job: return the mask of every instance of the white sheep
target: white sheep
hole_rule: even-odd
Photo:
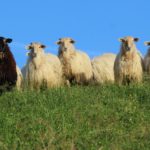
[[[145,54],[144,61],[144,68],[147,73],[150,74],[150,49],[149,47],[146,55]],[[144,42],[146,43],[144,44],[149,46],[150,44],[150,42]]]
[[[99,84],[112,82],[111,83],[115,82],[114,81],[114,63],[116,56],[117,55],[109,53],[98,57],[95,57],[92,61],[93,75],[94,83]]]
[[[16,88],[19,90],[21,90],[23,82],[23,77],[20,69],[17,65],[16,67],[17,75]]]
[[[128,83],[133,82],[138,83],[142,81],[143,71],[143,65],[142,58],[139,53],[134,42],[137,42],[138,40],[138,38],[134,38],[130,36],[128,36],[124,38],[120,38],[119,41],[122,42],[120,51],[116,58],[114,65],[114,71],[115,79],[116,83],[121,84],[130,84]]]
[[[40,87],[45,86],[48,88],[53,87],[58,87],[62,85],[63,84],[62,73],[62,67],[59,59],[57,56],[50,54],[46,54],[44,51],[45,46],[43,44],[37,43],[31,43],[28,47],[28,48],[30,52],[28,54],[28,58],[26,66],[22,69],[22,71],[24,78],[25,83],[32,89],[32,88],[39,89]]]
[[[73,44],[76,42],[73,39],[69,38],[61,38],[57,43],[59,46],[58,56],[62,64],[63,69],[63,73],[65,77],[69,84],[70,83],[74,83],[72,82],[79,84],[88,84],[92,79],[93,75],[92,70],[91,61],[89,57],[86,53],[79,51],[77,51]]]

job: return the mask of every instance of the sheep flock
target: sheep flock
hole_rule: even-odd
[[[9,43],[11,43],[12,39],[0,37],[0,87],[5,86],[5,90],[10,90],[14,87],[19,90],[27,87],[31,89],[39,89],[43,87],[48,88],[66,86],[71,86],[75,84],[80,85],[90,85],[97,84],[112,83],[120,85],[128,85],[131,83],[141,83],[143,79],[144,72],[150,74],[150,49],[149,47],[145,57],[143,58],[140,52],[136,47],[136,43],[139,39],[131,36],[127,36],[119,39],[121,45],[117,55],[109,52],[91,59],[84,51],[78,50],[75,46],[75,41],[71,38],[68,37],[64,38],[60,38],[56,43],[58,46],[58,54],[57,56],[53,54],[45,52],[45,45],[41,43],[35,42],[30,43],[27,47],[28,52],[27,55],[27,59],[26,63],[21,70],[17,65],[10,48],[9,47]],[[150,42],[148,40],[144,45],[150,46]]]

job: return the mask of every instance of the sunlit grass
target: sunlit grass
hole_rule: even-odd
[[[65,87],[57,89],[45,90],[39,92],[26,90],[22,92],[15,91],[2,94],[0,97],[0,149],[5,150],[15,149],[20,150],[28,150],[32,149],[39,150],[45,149],[52,150],[71,150],[75,149],[84,150],[149,150],[150,146],[150,89],[149,82],[140,85],[122,86],[111,85],[97,86],[86,86],[84,87],[74,86],[70,88]]]

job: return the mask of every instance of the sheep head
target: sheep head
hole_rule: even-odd
[[[122,46],[121,47],[124,52],[128,52],[131,51],[136,48],[134,41],[135,42],[136,42],[140,39],[136,38],[130,36],[126,36],[128,37],[120,38],[119,41],[122,42]]]
[[[150,46],[150,41],[147,41],[143,43],[147,46]],[[150,48],[148,48],[147,54],[150,55]]]
[[[12,41],[12,39],[8,38],[0,37],[0,56],[1,60],[5,55],[6,50],[7,52],[8,43],[11,43]]]
[[[69,52],[75,49],[73,44],[76,42],[71,38],[60,38],[56,43],[58,46],[59,44],[59,54],[60,54],[64,53]]]
[[[29,53],[28,51],[28,56],[31,56],[33,58],[37,56],[37,54],[42,53],[45,51],[43,50],[46,46],[40,43],[32,42],[34,43],[31,43],[25,48],[31,51]]]

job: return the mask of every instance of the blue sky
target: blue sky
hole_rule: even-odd
[[[72,37],[76,42],[76,46],[77,48],[86,52],[92,57],[100,55],[104,53],[110,52],[117,53],[120,48],[120,43],[118,42],[118,38],[123,37],[129,35],[140,38],[140,40],[137,44],[138,49],[142,52],[143,56],[147,52],[147,47],[142,43],[145,41],[150,40],[150,20],[149,22],[150,13],[149,12],[150,0],[124,0],[126,1],[118,0],[52,0],[9,0],[1,1],[0,18],[1,18],[0,25],[1,29],[0,32],[0,36],[9,37],[13,39],[13,41],[10,45],[12,51],[19,66],[22,67],[26,62],[27,57],[25,56],[27,51],[24,47],[31,42],[41,42],[47,46],[46,51],[57,55],[58,46],[54,44],[59,38],[64,37]]]

